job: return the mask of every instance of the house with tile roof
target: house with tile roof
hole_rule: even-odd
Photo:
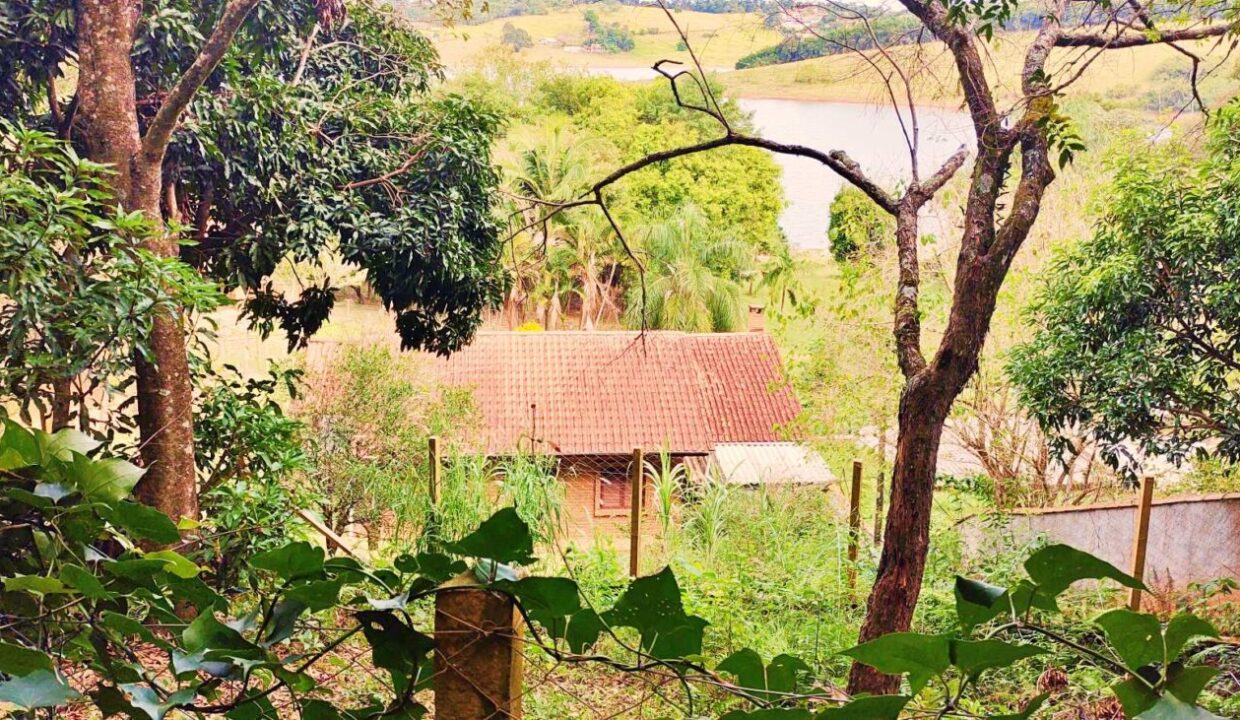
[[[481,417],[477,451],[496,458],[526,451],[558,456],[560,477],[566,482],[567,517],[572,536],[580,539],[627,526],[631,494],[628,469],[635,447],[652,454],[663,451],[698,474],[713,468],[724,479],[744,485],[771,482],[831,482],[831,475],[819,456],[794,442],[793,430],[801,407],[785,376],[776,345],[765,332],[702,334],[662,331],[561,331],[553,332],[480,332],[472,344],[434,364],[439,383],[470,388]],[[724,448],[722,464],[715,456],[716,448]]]

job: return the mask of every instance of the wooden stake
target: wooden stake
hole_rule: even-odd
[[[630,470],[631,493],[630,520],[630,577],[637,578],[639,571],[640,533],[641,517],[644,506],[644,474],[643,470],[644,454],[642,448],[634,448],[632,456],[632,462]]]
[[[523,655],[519,645],[522,632],[519,610],[511,596],[478,588],[473,576],[458,576],[441,586],[435,600],[434,684],[435,718],[446,720],[518,720],[522,717]]]
[[[1143,580],[1143,576],[1146,562],[1151,510],[1155,482],[1153,477],[1142,477],[1140,489],[1140,501],[1137,508],[1132,555],[1131,575],[1138,580]],[[1142,591],[1134,588],[1130,589],[1128,607],[1134,612],[1140,610]]]
[[[350,548],[344,539],[315,517],[301,508],[294,508],[294,512],[313,528],[327,539],[329,544],[337,548],[356,560],[361,560],[362,558]]]
[[[884,493],[885,489],[884,474],[881,470],[877,475],[876,486],[876,494],[875,513],[873,527],[873,542],[877,545],[882,543],[882,521],[884,505]]]
[[[429,496],[432,507],[437,506],[439,500],[439,496],[441,475],[441,460],[439,444],[439,439],[435,436],[428,437],[429,473]]]
[[[863,466],[860,460],[854,460],[852,466],[852,474],[849,517],[848,574],[848,587],[855,590],[857,577],[856,564],[858,557],[858,549],[861,519],[860,502],[862,475]]]

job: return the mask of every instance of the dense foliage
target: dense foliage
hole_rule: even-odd
[[[714,128],[699,115],[677,107],[665,85],[623,83],[607,77],[584,77],[559,73],[548,67],[499,60],[460,81],[468,95],[497,105],[511,118],[504,154],[512,205],[510,215],[515,237],[511,251],[503,254],[516,279],[505,307],[510,328],[532,320],[549,329],[561,328],[566,314],[576,314],[583,330],[619,321],[640,296],[639,261],[653,280],[671,266],[670,255],[643,247],[653,228],[668,223],[667,235],[688,213],[703,218],[691,231],[734,240],[742,256],[780,253],[786,247],[777,223],[782,204],[778,165],[760,149],[728,148],[710,156],[691,156],[653,166],[607,189],[608,204],[627,245],[597,210],[559,214],[543,222],[553,204],[577,199],[602,177],[594,169],[631,161],[682,142],[696,142],[713,136]],[[709,266],[720,282],[737,282],[742,268],[735,261]],[[727,102],[729,114],[743,124],[743,115],[733,103]],[[647,327],[665,326],[647,317]]]
[[[500,118],[456,97],[429,97],[429,84],[440,70],[431,44],[373,3],[316,3],[262,3],[247,19],[224,62],[208,81],[175,135],[164,163],[166,219],[188,225],[195,244],[182,255],[226,287],[249,290],[246,311],[265,333],[280,327],[292,345],[304,343],[330,314],[335,289],[329,280],[287,293],[270,280],[282,262],[311,263],[334,255],[363,271],[383,302],[396,313],[396,326],[405,345],[446,352],[467,340],[477,326],[481,309],[502,298],[505,279],[497,264],[499,237],[490,207],[497,178],[488,158]],[[72,83],[54,84],[71,65],[75,45],[73,4],[51,0],[6,4],[0,28],[0,86],[5,86],[3,114],[38,122],[77,139],[62,91]],[[142,16],[134,61],[139,108],[151,106],[189,66],[216,19],[219,3],[176,0]]]
[[[524,641],[554,659],[596,663],[631,671],[648,663],[681,679],[689,715],[694,715],[694,682],[703,681],[733,697],[720,708],[729,719],[827,720],[856,717],[887,719],[936,712],[969,719],[996,716],[972,698],[983,679],[1058,647],[1119,680],[1113,690],[1129,718],[1216,718],[1195,703],[1218,669],[1179,661],[1201,639],[1217,636],[1210,624],[1184,613],[1163,624],[1155,616],[1114,609],[1095,618],[1093,640],[1071,639],[1052,623],[1060,596],[1077,580],[1110,580],[1132,588],[1142,584],[1106,563],[1062,545],[1044,547],[1025,560],[1025,576],[1006,588],[958,577],[955,588],[956,630],[943,634],[896,633],[850,648],[842,654],[906,679],[904,695],[839,700],[816,684],[806,661],[786,654],[766,660],[752,649],[740,648],[709,668],[701,654],[708,621],[691,613],[669,568],[634,580],[603,609],[584,599],[576,580],[535,575],[517,579],[511,565],[534,565],[534,538],[516,510],[503,508],[467,535],[434,551],[396,557],[390,568],[367,568],[352,560],[326,557],[322,549],[298,540],[251,558],[252,591],[229,597],[210,590],[189,545],[147,551],[140,543],[176,543],[182,529],[158,512],[126,500],[141,471],[122,461],[93,456],[97,444],[78,432],[41,433],[8,422],[0,439],[0,512],[20,525],[0,536],[1,607],[6,621],[0,634],[0,699],[22,715],[88,701],[105,713],[160,720],[177,710],[198,717],[277,718],[294,706],[306,718],[421,717],[420,692],[434,687],[433,638],[418,627],[427,603],[450,577],[475,569],[467,578],[515,598],[531,626]],[[365,698],[343,697],[311,670],[349,642],[367,647],[384,692]],[[1012,718],[1028,718],[1047,702],[1045,693],[1028,699]]]
[[[601,20],[595,10],[591,9],[585,12],[584,18],[586,22],[589,36],[584,46],[588,49],[609,53],[620,53],[632,51],[635,46],[632,31],[617,22],[606,22]]]
[[[1179,143],[1121,160],[1105,205],[1105,214],[1092,237],[1058,256],[1046,276],[1045,288],[1030,309],[1034,338],[1015,351],[1009,368],[1029,409],[1047,427],[1060,433],[1083,428],[1102,442],[1109,461],[1132,470],[1144,452],[1179,460],[1193,454],[1215,453],[1230,460],[1240,459],[1240,419],[1237,415],[1236,369],[1240,360],[1240,308],[1235,281],[1240,272],[1237,191],[1240,186],[1240,118],[1234,105],[1216,116],[1207,157],[1199,160]]]
[[[839,263],[877,255],[886,246],[893,246],[895,224],[890,215],[886,213],[861,191],[848,185],[837,194],[830,205],[830,220],[827,234],[833,258]]]
[[[212,284],[204,281],[185,264],[148,253],[140,244],[154,229],[139,215],[119,212],[110,201],[108,169],[81,158],[73,149],[50,134],[0,120],[0,346],[0,399],[12,401],[24,418],[46,418],[54,424],[109,432],[133,427],[128,413],[115,413],[85,399],[123,390],[131,384],[133,353],[146,353],[153,313],[173,306],[190,313],[212,310],[222,300]]]

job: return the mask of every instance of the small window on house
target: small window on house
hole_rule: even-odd
[[[626,476],[600,475],[596,477],[596,511],[600,514],[620,514],[628,512],[631,502],[631,483]]]

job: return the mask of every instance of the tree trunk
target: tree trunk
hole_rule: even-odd
[[[140,137],[131,56],[134,32],[143,6],[133,0],[79,0],[77,15],[79,58],[78,90],[88,156],[93,160],[112,165],[116,170],[113,183],[119,204],[127,211],[140,211],[159,228],[164,227],[161,211],[162,157],[145,157]],[[192,391],[184,335],[178,317],[168,312],[155,315],[149,343],[150,357],[136,357],[139,426],[141,433],[141,454],[147,471],[136,489],[137,498],[175,518],[198,516],[193,444]],[[175,257],[179,249],[174,237],[160,234],[145,242],[148,250],[165,257]]]
[[[73,378],[57,378],[52,381],[52,432],[69,427],[69,423],[73,421]]]
[[[946,415],[953,397],[945,397],[946,388],[913,381],[902,396],[899,411],[896,450],[885,531],[877,578],[868,599],[866,620],[860,632],[859,642],[866,642],[887,633],[909,629],[920,591],[929,543],[930,520],[938,451]],[[899,689],[899,676],[885,675],[854,662],[849,681],[849,693],[891,694]]]

